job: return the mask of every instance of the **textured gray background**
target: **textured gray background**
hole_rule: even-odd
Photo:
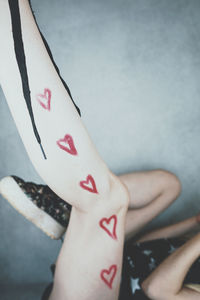
[[[183,187],[182,195],[172,207],[154,222],[154,224],[166,224],[193,214],[200,210],[200,186],[199,182],[200,156],[200,84],[200,0],[72,0],[31,0],[40,27],[48,41],[61,72],[70,87],[75,100],[82,110],[82,115],[89,132],[101,155],[112,170],[117,173],[135,170],[143,170],[157,168],[164,168],[176,173],[182,181]],[[0,197],[0,268],[1,300],[14,299],[38,299],[43,283],[51,279],[48,268],[57,256],[61,243],[52,241],[10,207],[2,197]],[[41,182],[27,156],[10,114],[2,92],[0,90],[0,178],[10,174],[18,175],[25,179]],[[23,296],[22,284],[26,285]]]

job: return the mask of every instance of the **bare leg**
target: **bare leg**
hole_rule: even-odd
[[[198,228],[199,226],[199,214],[198,216],[194,216],[190,218],[184,220],[180,222],[161,228],[157,229],[146,234],[141,237],[137,242],[141,242],[148,241],[160,238],[165,238],[176,237],[184,235]]]
[[[194,238],[190,240],[172,254],[158,267],[156,269],[142,284],[143,289],[147,295],[150,299],[155,300],[190,300],[198,300],[200,297],[199,293],[188,288],[182,287],[184,279],[190,267],[193,263],[200,255],[200,234],[197,234]]]
[[[124,198],[124,191],[122,191],[116,186],[110,196],[109,203],[106,198],[100,203],[92,207],[87,213],[83,213],[74,208],[71,214],[69,226],[65,238],[64,243],[56,263],[56,271],[54,279],[54,287],[51,295],[50,300],[64,299],[68,299],[72,300],[81,299],[91,300],[96,299],[103,299],[107,300],[112,299],[118,299],[118,295],[121,276],[122,255],[124,240],[124,231],[126,211],[128,206],[127,202],[121,203],[121,207],[117,205],[120,193]],[[111,216],[115,217],[110,224],[107,223]],[[116,220],[116,230],[114,229],[115,225],[113,225]]]
[[[63,199],[74,205],[80,204],[79,208],[85,209],[90,202],[96,195],[101,194],[110,189],[109,175],[110,173],[107,167],[98,154],[68,94],[64,88],[50,60],[32,16],[27,0],[19,0],[19,4],[22,28],[23,40],[25,50],[27,67],[31,92],[31,101],[36,125],[41,138],[41,142],[47,159],[45,159],[33,131],[32,125],[22,90],[22,83],[15,57],[10,14],[7,1],[1,0],[1,23],[0,36],[3,41],[0,51],[0,82],[20,134],[27,151],[33,163],[40,175],[55,192]],[[39,101],[44,96],[46,87],[51,93],[51,109],[49,110],[43,108]],[[82,196],[87,192],[87,200],[82,201]],[[91,192],[87,191],[85,186],[90,187]],[[88,175],[92,176],[87,179]]]
[[[128,237],[135,234],[140,230],[155,217],[168,207],[169,205],[173,203],[180,193],[181,187],[180,182],[177,177],[173,174],[169,172],[162,170],[153,170],[151,171],[130,173],[119,176],[120,180],[126,185],[129,191],[130,197],[130,201],[129,208],[126,219],[126,236]]]
[[[118,178],[113,175],[99,156],[81,120],[48,55],[34,20],[27,0],[8,0],[0,0],[0,38],[3,42],[0,48],[0,82],[22,139],[31,160],[42,178],[61,198],[73,205],[73,209],[67,236],[58,260],[52,299],[113,300],[118,298],[123,250],[125,218],[129,200],[127,189]],[[25,82],[23,69],[21,76],[19,70],[22,64],[17,64],[16,57],[16,42],[14,45],[12,32],[19,26],[20,21],[28,75],[30,91],[23,91]],[[32,112],[37,129],[33,126],[25,100],[30,94],[31,98]],[[14,15],[19,1],[19,20],[12,19],[13,27],[11,21],[11,7],[15,6]]]

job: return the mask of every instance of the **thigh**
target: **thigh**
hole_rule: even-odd
[[[130,203],[128,212],[126,218],[126,236],[132,235],[136,233],[140,230],[154,218],[158,215],[164,210],[171,204],[173,203],[179,194],[181,189],[180,182],[177,177],[173,174],[167,171],[163,170],[154,170],[150,171],[130,173],[119,176],[120,180],[124,182],[128,189],[130,194]]]
[[[62,82],[49,56],[36,24],[27,0],[10,1],[8,6],[8,1],[0,1],[0,18],[1,22],[0,33],[0,37],[4,42],[0,48],[0,83],[5,95],[10,109],[28,154],[35,167],[39,174],[50,187],[53,191],[66,201],[84,210],[90,202],[98,193],[103,194],[105,190],[109,190],[109,181],[108,168],[100,157],[87,132],[74,106],[68,93],[64,87]],[[25,47],[20,55],[25,56],[25,62],[17,64],[16,55],[19,51],[17,43],[14,37],[14,29],[20,30],[19,22],[21,26],[22,38],[21,44]],[[16,21],[11,12],[12,11],[16,12],[20,20]],[[20,71],[22,64],[25,70],[22,77]],[[87,193],[87,198],[82,201],[82,196]],[[19,3],[18,9],[14,6]],[[26,86],[25,91],[21,88]]]
[[[131,200],[129,207],[135,209],[144,207],[149,204],[154,200],[164,193],[167,193],[171,195],[177,195],[180,191],[180,182],[178,178],[172,173],[168,171],[159,169],[154,169],[156,170],[144,171],[134,172],[126,174],[119,175],[120,180],[126,185],[129,191]]]

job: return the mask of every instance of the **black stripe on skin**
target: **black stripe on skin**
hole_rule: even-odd
[[[41,144],[41,139],[37,130],[37,129],[34,118],[31,102],[30,90],[26,64],[26,60],[23,42],[22,36],[21,25],[20,13],[19,8],[19,4],[18,0],[8,0],[11,15],[12,27],[13,36],[14,42],[14,46],[16,58],[21,77],[23,92],[23,93],[32,123],[34,133],[37,140],[40,145],[44,158],[47,159],[45,153]]]
[[[52,62],[55,68],[58,75],[62,82],[70,97],[80,116],[81,116],[81,113],[79,108],[74,101],[71,94],[70,90],[68,86],[62,77],[61,77],[59,69],[54,60],[52,53],[48,44],[45,38],[40,30],[40,29],[37,23],[36,18],[33,11],[31,3],[31,1],[29,0],[29,4],[32,11],[33,16],[36,24],[41,36],[47,51]]]

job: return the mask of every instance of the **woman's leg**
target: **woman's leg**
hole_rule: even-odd
[[[1,193],[9,202],[31,221],[41,228],[45,233],[58,239],[66,229],[69,218],[69,213],[66,214],[66,209],[69,212],[68,205],[47,187],[24,181],[16,176],[10,176],[1,179],[0,184]],[[180,190],[180,183],[177,177],[173,174],[163,170],[151,170],[153,171],[141,172],[135,172],[118,176],[127,187],[131,197],[130,204],[126,219],[126,235],[137,233],[138,224],[132,216],[136,212],[133,212],[133,207],[136,207],[137,219],[139,218],[140,224],[140,228],[145,225],[157,214],[158,214],[174,201]],[[30,201],[34,203],[40,208],[42,204],[42,211],[34,209],[31,211],[26,209],[29,205]],[[153,232],[142,237],[142,239],[151,238],[153,234],[154,238],[162,233],[156,231],[154,236]],[[30,198],[23,197],[24,191],[25,194],[30,192],[30,187],[33,191],[29,197]],[[143,208],[148,209],[148,217],[143,215]],[[41,214],[44,215],[43,221],[45,222],[41,223]],[[158,208],[155,212],[155,207],[152,207],[152,202]],[[65,221],[64,223],[57,224],[58,221]],[[60,228],[60,224],[66,228]],[[22,204],[22,196],[24,200]],[[163,236],[166,234],[163,231]],[[56,210],[58,213],[54,214]],[[181,226],[181,232],[183,229]]]
[[[119,288],[121,277],[122,255],[123,251],[125,218],[128,204],[126,202],[120,207],[115,204],[119,201],[120,194],[124,198],[124,191],[116,185],[110,195],[110,199],[105,199],[92,207],[88,211],[83,213],[75,208],[72,209],[70,221],[64,241],[63,245],[56,263],[56,270],[54,278],[54,287],[51,295],[50,300],[58,300],[67,299],[74,300],[78,299],[91,300],[97,300],[101,299],[110,300],[118,299]]]
[[[149,241],[161,238],[166,238],[179,237],[184,235],[193,231],[199,227],[199,219],[200,215],[198,215],[186,219],[177,223],[167,226],[154,230],[142,236],[137,242],[141,243],[142,242]]]
[[[56,299],[109,300],[118,299],[124,238],[124,232],[125,218],[129,200],[128,193],[124,185],[109,170],[96,151],[80,118],[49,57],[35,22],[27,0],[0,0],[0,17],[1,21],[0,38],[3,42],[0,48],[0,81],[14,119],[24,144],[31,159],[38,172],[47,184],[63,199],[73,205],[73,209],[67,236],[58,260],[52,299]],[[23,43],[17,45],[13,35],[20,33],[20,23]],[[19,2],[19,15],[17,16],[17,6]]]
[[[126,219],[126,236],[128,237],[135,234],[170,205],[173,203],[180,193],[181,189],[181,185],[179,179],[173,174],[167,171],[163,170],[151,170],[153,171],[140,172],[136,172],[119,176],[119,179],[127,186],[130,196],[130,201],[129,208]]]
[[[141,211],[146,207],[151,207],[151,202],[155,201],[158,208],[157,213],[168,206],[178,195],[180,192],[180,183],[176,176],[168,172],[159,170],[147,172],[141,172],[123,175],[120,178],[124,183],[127,187],[131,196],[129,207],[137,206],[142,206]],[[71,243],[70,239],[73,239],[73,235],[78,233],[71,234],[69,237],[69,232],[71,231],[70,226],[65,239],[65,243],[61,252],[59,258],[57,262],[57,271],[55,277],[54,289],[50,299],[57,299],[59,296],[59,291],[63,291],[59,287],[61,282],[63,281],[63,287],[65,286],[66,290],[69,288],[66,286],[66,282],[61,279],[64,278],[65,270],[64,266],[67,266],[68,253],[66,250]],[[155,207],[150,209],[150,214],[149,218],[153,218],[155,212]],[[132,225],[132,232],[135,228],[135,223],[133,219]],[[148,219],[146,220],[143,216],[142,224],[146,223]],[[135,195],[135,206],[134,204],[134,200],[133,195]],[[72,283],[69,279],[69,285]],[[132,193],[135,189],[135,194]],[[71,226],[73,231],[74,226]],[[111,277],[112,273],[109,274]],[[75,294],[80,297],[79,295]],[[72,214],[73,217],[73,211]]]
[[[148,297],[153,300],[192,300],[196,300],[200,299],[200,294],[185,287],[183,287],[183,282],[186,275],[189,269],[194,262],[199,256],[200,252],[200,234],[198,234],[186,243],[172,254],[162,263],[158,266],[155,270],[142,284],[143,289]]]
[[[0,17],[1,21],[0,36],[1,40],[0,55],[0,82],[12,114],[29,156],[40,175],[55,192],[63,199],[83,210],[90,206],[90,202],[106,192],[110,190],[109,170],[98,154],[67,92],[50,59],[35,22],[27,0],[22,0],[12,1],[0,0]],[[9,8],[8,1],[11,8],[14,3],[19,3],[19,8],[22,36],[29,86],[31,101],[25,99],[23,87],[28,85],[24,70],[21,76],[16,57],[17,46],[14,41],[12,31],[19,27],[15,19],[11,19],[11,9]],[[38,142],[38,134],[42,142]],[[29,110],[26,108],[29,101]],[[82,202],[82,197],[87,198]],[[32,105],[32,114],[30,107]],[[14,23],[12,27],[12,20]],[[44,152],[40,149],[43,148]],[[37,130],[36,134],[35,126]]]

